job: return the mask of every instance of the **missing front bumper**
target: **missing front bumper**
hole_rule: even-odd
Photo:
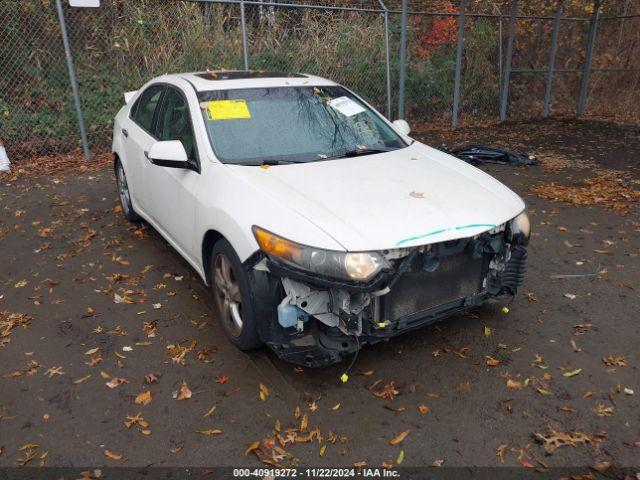
[[[281,358],[290,362],[311,367],[322,366],[337,362],[363,344],[372,344],[417,329],[478,306],[490,298],[506,294],[513,295],[523,282],[527,253],[523,246],[514,246],[507,244],[501,231],[468,239],[456,240],[419,249],[410,249],[393,262],[394,270],[376,279],[364,288],[357,288],[327,279],[310,278],[309,273],[299,277],[298,272],[280,268],[272,268],[273,264],[267,262],[269,276],[276,279],[284,292],[281,303],[294,306],[304,313],[299,322],[280,325],[277,318],[263,339]]]

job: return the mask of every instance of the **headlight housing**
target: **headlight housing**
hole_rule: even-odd
[[[524,211],[509,222],[509,229],[512,242],[524,245],[528,244],[531,232],[531,226],[529,218],[526,212]]]
[[[252,230],[261,250],[272,258],[283,263],[320,275],[346,280],[365,282],[371,279],[384,269],[389,267],[387,262],[378,252],[345,252],[326,250],[299,244],[281,237],[254,225]]]

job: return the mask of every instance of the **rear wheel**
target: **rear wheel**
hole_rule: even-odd
[[[255,313],[251,300],[248,277],[244,270],[239,258],[228,241],[221,239],[214,245],[211,259],[211,279],[216,316],[222,327],[225,334],[229,340],[241,350],[248,350],[256,348],[262,345],[257,331]]]
[[[121,162],[118,159],[115,166],[115,172],[116,180],[120,201],[124,215],[130,222],[140,222],[142,219],[135,211],[132,206],[131,197],[125,173]]]

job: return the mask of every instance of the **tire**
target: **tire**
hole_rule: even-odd
[[[258,333],[257,325],[256,310],[253,304],[248,277],[236,252],[227,240],[221,238],[213,247],[210,266],[211,282],[216,317],[223,329],[225,335],[231,343],[241,350],[250,350],[255,349],[263,345]]]
[[[143,219],[135,212],[131,201],[131,197],[124,169],[120,160],[117,160],[115,164],[115,170],[116,182],[121,205],[124,216],[131,222],[137,223]]]

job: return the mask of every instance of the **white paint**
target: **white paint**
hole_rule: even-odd
[[[124,95],[125,103],[127,103],[128,104],[131,100],[137,93],[137,91],[131,91],[129,92],[125,92]]]
[[[406,121],[402,119],[398,119],[393,122],[394,127],[395,126],[397,131],[403,135],[409,135],[411,131],[411,129],[409,125]]]
[[[10,161],[6,152],[5,148],[1,143],[0,145],[0,172],[3,172],[10,171]]]
[[[301,86],[330,85],[335,83],[318,77],[300,78],[207,81],[192,74],[160,76],[147,84],[158,82],[174,85],[182,90],[187,99],[201,163],[201,172],[155,166],[142,153],[151,149],[156,140],[129,119],[130,104],[125,105],[115,117],[113,150],[123,162],[135,210],[162,234],[204,279],[202,240],[209,229],[219,232],[229,241],[243,261],[259,249],[250,227],[256,225],[299,243],[332,250],[355,251],[393,249],[403,240],[402,248],[473,236],[491,229],[487,225],[500,225],[515,217],[524,209],[524,203],[516,194],[489,175],[447,154],[416,141],[406,148],[390,152],[346,159],[277,166],[266,168],[223,164],[218,161],[209,143],[194,87],[199,90],[297,85]],[[484,225],[456,230],[459,226]],[[122,129],[127,129],[129,137],[122,135]],[[439,234],[423,235],[442,230]]]

